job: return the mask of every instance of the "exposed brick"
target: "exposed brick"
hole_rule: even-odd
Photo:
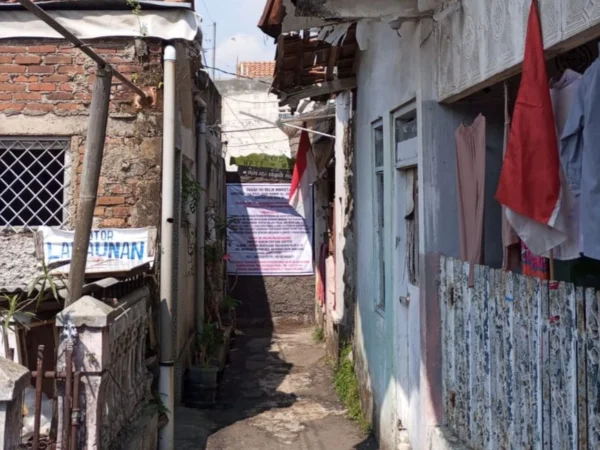
[[[113,215],[113,217],[126,217],[130,215],[130,211],[131,211],[130,207],[114,207],[112,208],[111,208]]]
[[[9,76],[5,74],[0,74],[0,82],[8,82],[9,80]]]
[[[0,46],[0,53],[14,53],[27,52],[27,48],[24,46]]]
[[[28,110],[35,111],[44,111],[48,112],[52,110],[53,110],[55,105],[48,103],[30,103],[26,105],[26,109]]]
[[[105,207],[96,207],[94,210],[94,216],[103,216],[105,213]]]
[[[33,83],[29,85],[29,90],[32,91],[42,91],[46,92],[55,91],[56,89],[56,84],[52,83]]]
[[[118,71],[124,74],[141,72],[143,69],[141,65],[132,64],[128,64],[126,65],[118,65],[117,68]]]
[[[118,197],[99,197],[97,200],[97,205],[121,205],[125,203],[125,197],[120,196]]]
[[[14,82],[18,82],[33,83],[38,82],[38,77],[36,76],[30,76],[20,75],[15,77],[11,80]]]
[[[102,55],[108,55],[117,53],[119,51],[115,48],[102,48],[94,47],[93,49],[98,53]]]
[[[69,92],[73,92],[73,87],[68,83],[62,83],[61,85],[60,83],[59,89],[60,91]]]
[[[60,103],[62,104],[57,104],[56,107],[58,110],[65,111],[74,111],[78,110],[80,105],[75,103]]]
[[[74,98],[73,94],[64,92],[54,92],[48,95],[45,97],[49,100],[71,100]]]
[[[52,66],[38,66],[32,65],[34,66],[28,66],[27,69],[29,73],[47,73],[45,74],[54,73],[56,69]]]
[[[42,80],[44,82],[65,82],[69,81],[70,77],[71,76],[65,75],[52,74],[54,75],[44,76]]]
[[[57,48],[57,51],[61,53],[71,53],[74,51],[74,47],[69,45],[65,45],[67,46],[61,46]]]
[[[5,56],[0,55],[0,64],[8,64],[12,63],[13,59],[13,57],[12,56],[4,55]]]
[[[44,61],[47,64],[71,64],[72,62],[72,57],[68,55],[56,54],[52,55],[49,55],[45,56]]]
[[[29,48],[29,52],[32,53],[51,53],[56,52],[57,48],[56,46],[52,45],[41,45],[37,46],[30,46]]]
[[[15,58],[15,63],[20,64],[26,65],[30,65],[39,64],[41,61],[41,57],[36,55],[17,55]]]
[[[78,100],[79,100],[85,103],[90,102],[92,98],[92,95],[88,93],[79,93],[75,94],[75,99]]]
[[[42,99],[42,95],[41,93],[19,92],[15,92],[15,93],[11,95],[14,100],[40,100]]]
[[[9,93],[0,93],[0,101],[12,100],[12,95]]]
[[[58,69],[58,73],[65,74],[65,73],[70,74],[83,74],[85,69],[81,66],[67,65],[63,66],[59,66]]]
[[[120,227],[125,225],[125,219],[121,218],[112,218],[108,219],[105,219],[100,222],[100,227],[110,228],[113,227]]]
[[[26,68],[25,66],[13,65],[0,65],[0,73],[22,73],[26,72]]]
[[[117,184],[112,187],[112,194],[130,194],[132,190],[131,186],[127,185]]]
[[[0,111],[5,111],[9,110],[20,111],[24,108],[25,104],[5,103],[4,104],[0,103]]]
[[[26,89],[26,85],[24,84],[4,83],[0,83],[0,91],[25,91]]]

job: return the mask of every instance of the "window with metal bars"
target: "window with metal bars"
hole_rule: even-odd
[[[31,230],[40,226],[60,226],[65,224],[67,219],[67,208],[65,208],[68,177],[66,166],[67,153],[70,148],[70,138],[34,137],[0,137],[0,231],[10,231]]]

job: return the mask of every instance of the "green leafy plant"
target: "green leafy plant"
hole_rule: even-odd
[[[40,303],[45,297],[46,292],[48,287],[50,289],[53,297],[57,302],[60,298],[58,291],[61,289],[66,289],[67,286],[63,278],[57,277],[50,272],[51,269],[42,261],[42,273],[40,274],[30,283],[28,291],[28,298],[32,298],[33,293],[37,292],[35,297],[36,309],[38,308]]]
[[[126,3],[132,10],[132,14],[136,16],[138,21],[141,36],[147,36],[148,32],[147,26],[142,23],[140,16],[142,8],[139,0],[127,0]]]
[[[347,410],[348,417],[358,423],[362,430],[367,434],[370,430],[370,424],[365,418],[361,409],[358,384],[357,378],[355,374],[353,362],[351,356],[351,345],[346,345],[341,352],[340,363],[334,375],[334,386],[339,398],[344,404]]]
[[[210,367],[213,360],[217,355],[220,339],[218,327],[216,323],[206,322],[201,332],[197,335],[198,361],[202,367]]]
[[[312,336],[314,342],[319,343],[319,344],[324,342],[325,340],[324,331],[323,327],[318,326],[313,329]]]
[[[16,324],[27,327],[25,323],[20,321],[20,317],[27,317],[31,318],[36,317],[34,313],[26,309],[35,303],[35,299],[23,299],[20,294],[15,294],[11,295],[3,294],[0,297],[0,314],[2,318],[1,324],[4,347],[4,353],[6,358],[11,358],[8,340],[8,331],[15,331],[14,324]]]

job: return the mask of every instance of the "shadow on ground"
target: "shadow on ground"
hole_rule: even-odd
[[[236,337],[230,353],[230,363],[226,369],[221,383],[216,407],[210,409],[198,410],[182,407],[176,410],[175,448],[179,450],[197,449],[218,450],[330,450],[368,450],[377,448],[373,441],[365,438],[354,423],[347,419],[343,407],[339,402],[332,386],[332,372],[326,361],[324,346],[313,342],[310,327],[294,325],[278,325],[275,330],[268,327],[243,329]]]

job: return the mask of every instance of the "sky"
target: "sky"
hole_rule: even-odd
[[[261,16],[266,0],[195,0],[196,10],[202,19],[202,27],[206,60],[208,66],[212,66],[213,50],[213,22],[217,23],[216,67],[230,72],[236,72],[236,61],[272,61],[275,53],[275,47],[273,38],[266,36],[256,27]],[[216,72],[216,78],[225,78],[229,76]]]

